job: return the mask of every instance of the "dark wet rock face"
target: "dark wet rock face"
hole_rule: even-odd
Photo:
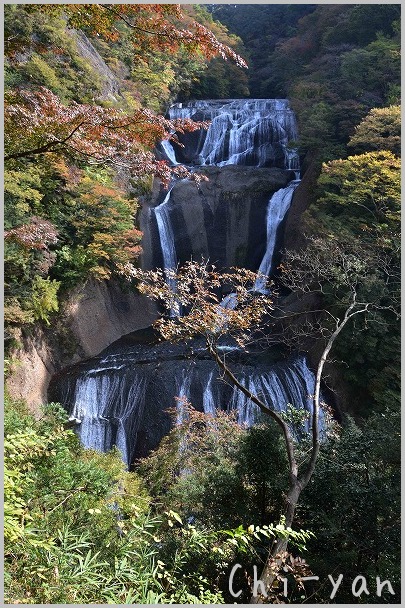
[[[288,184],[295,175],[292,171],[274,168],[241,167],[229,165],[224,167],[206,167],[202,171],[209,179],[198,186],[193,182],[184,180],[175,183],[169,194],[164,198],[159,197],[143,209],[141,224],[144,235],[144,266],[148,268],[168,266],[169,262],[163,260],[162,242],[163,238],[173,240],[175,262],[181,264],[192,257],[196,260],[207,259],[221,267],[238,266],[257,270],[263,257],[266,244],[266,215],[269,201],[274,193]],[[165,229],[172,233],[162,238]]]

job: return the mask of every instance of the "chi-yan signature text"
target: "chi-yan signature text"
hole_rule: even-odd
[[[393,588],[389,580],[381,580],[380,576],[375,577],[372,584],[362,575],[358,575],[350,581],[351,585],[351,592],[354,597],[361,597],[363,594],[369,596],[371,591],[375,592],[377,597],[381,597],[383,593],[388,593],[395,596]],[[257,566],[253,566],[253,581],[252,594],[254,598],[261,596],[267,598],[268,596],[264,582],[257,576]],[[328,577],[331,587],[330,599],[334,598],[343,582],[343,574],[339,574],[336,578],[329,574]],[[235,564],[231,571],[229,579],[229,591],[233,598],[240,597],[242,590],[236,591],[233,586],[235,574],[239,568],[243,567],[239,564]],[[288,579],[284,577],[280,577],[283,587],[283,593],[284,597],[288,597]],[[299,578],[303,584],[307,581],[318,581],[320,576],[308,576]]]

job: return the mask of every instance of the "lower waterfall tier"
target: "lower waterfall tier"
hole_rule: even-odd
[[[164,435],[170,430],[171,420],[167,410],[176,407],[181,408],[181,403],[176,397],[185,398],[198,410],[215,415],[215,409],[236,410],[239,423],[250,425],[261,419],[260,411],[240,391],[221,380],[219,370],[207,353],[202,342],[194,341],[188,346],[172,345],[165,343],[139,343],[142,332],[129,335],[108,348],[97,357],[72,367],[54,377],[50,387],[51,398],[62,403],[76,424],[77,431],[84,446],[106,452],[114,446],[119,448],[126,464],[130,466],[134,459],[145,455],[157,446]],[[281,362],[267,363],[249,360],[249,356],[236,348],[224,345],[223,349],[235,374],[250,391],[260,396],[269,407],[278,411],[285,410],[288,404],[311,413],[314,388],[314,374],[308,367],[304,356],[300,355]]]

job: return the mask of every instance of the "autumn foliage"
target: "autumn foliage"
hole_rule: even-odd
[[[154,109],[162,107],[174,93],[167,88],[166,75],[157,67],[167,65],[171,78],[186,78],[202,69],[203,64],[214,57],[228,59],[237,65],[247,67],[242,58],[194,17],[199,13],[176,5],[108,4],[42,4],[9,7],[5,18],[6,91],[4,109],[6,210],[5,295],[8,319],[32,322],[31,308],[38,290],[37,276],[45,281],[40,289],[57,283],[62,292],[90,276],[102,281],[118,274],[120,279],[131,280],[131,271],[141,252],[141,233],[137,226],[138,192],[143,193],[156,175],[166,187],[173,177],[193,179],[198,182],[206,178],[180,165],[173,167],[155,158],[153,151],[157,143],[164,139],[177,141],[177,134],[208,127],[207,123],[188,120],[169,120],[141,103],[150,97]],[[102,97],[103,76],[78,43],[83,40],[104,63],[100,69],[108,72],[117,83],[117,97]],[[47,321],[46,301],[42,299],[44,311],[36,316]],[[49,311],[56,310],[56,290]],[[146,93],[139,92],[146,85]]]
[[[153,173],[167,183],[173,173],[183,177],[193,177],[184,167],[169,168],[165,162],[156,160],[150,150],[161,139],[176,139],[175,132],[192,131],[207,125],[187,120],[170,121],[145,108],[138,108],[130,114],[117,109],[77,103],[63,104],[57,95],[45,87],[40,87],[36,90],[19,88],[8,93],[6,97],[5,118],[6,145],[5,161],[29,158],[51,152],[66,155],[76,160],[112,165],[127,169],[135,176]],[[68,26],[83,30],[91,35],[100,37],[108,41],[116,41],[120,36],[119,23],[130,29],[134,54],[141,54],[153,51],[173,52],[181,48],[188,54],[201,55],[208,59],[218,56],[233,60],[237,65],[248,67],[243,59],[229,47],[221,43],[206,27],[182,13],[179,5],[97,4],[74,5],[44,5],[27,9],[32,11],[39,10],[49,15],[62,14],[66,18]],[[23,42],[19,48],[14,36],[7,54],[11,56],[24,47]]]
[[[192,131],[207,125],[189,120],[170,121],[146,109],[139,109],[129,116],[122,111],[95,105],[80,104],[73,102],[68,106],[63,104],[56,94],[41,86],[38,90],[22,90],[14,91],[7,96],[5,108],[5,130],[8,136],[5,142],[5,160],[9,161],[25,158],[30,158],[48,153],[61,154],[72,160],[113,166],[127,169],[132,175],[137,177],[147,174],[154,174],[167,184],[173,172],[164,161],[157,161],[150,149],[161,139],[176,139],[174,132]],[[184,169],[174,169],[181,177],[192,176]]]
[[[47,249],[49,245],[55,245],[58,240],[56,227],[50,222],[38,217],[32,216],[29,221],[29,222],[18,227],[5,231],[4,236],[6,240],[14,241],[23,247],[27,249],[43,250]]]
[[[203,336],[214,345],[221,336],[233,336],[240,345],[244,344],[254,330],[259,328],[264,318],[272,309],[272,301],[269,296],[254,291],[254,284],[258,274],[249,270],[240,268],[231,268],[229,272],[219,272],[216,267],[205,262],[199,263],[190,260],[177,270],[166,269],[162,270],[144,271],[133,268],[132,275],[140,280],[138,289],[149,297],[159,302],[166,309],[167,316],[156,321],[156,327],[165,339],[174,341],[187,340],[196,336]]]
[[[202,24],[191,18],[182,10],[180,4],[87,4],[79,5],[71,4],[63,7],[54,6],[42,6],[41,10],[48,12],[62,11],[66,14],[69,26],[87,31],[90,35],[99,36],[108,41],[116,41],[120,36],[119,25],[123,23],[132,31],[131,39],[134,51],[142,53],[151,48],[157,51],[175,52],[181,45],[188,54],[200,53],[208,59],[219,56],[233,61],[241,67],[247,67],[246,62],[228,46],[220,42],[212,32]]]

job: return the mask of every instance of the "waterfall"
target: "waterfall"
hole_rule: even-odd
[[[285,217],[288,210],[291,204],[294,192],[300,180],[294,180],[288,186],[277,191],[271,198],[268,204],[266,216],[267,233],[266,244],[266,248],[264,256],[259,267],[259,271],[262,276],[257,278],[254,286],[254,290],[262,293],[266,293],[266,279],[271,275],[277,239],[278,228]]]
[[[307,417],[297,434],[301,436],[310,431],[313,408],[313,398],[315,387],[315,375],[308,367],[305,356],[299,356],[288,364],[283,364],[260,374],[251,373],[243,375],[240,381],[250,392],[262,400],[266,406],[274,411],[281,412],[286,410],[289,404],[295,409],[307,412]],[[232,398],[228,410],[236,410],[238,414],[238,423],[250,426],[259,421],[262,415],[258,406],[251,402],[238,388],[234,387]],[[321,436],[325,429],[325,418],[322,409],[319,413],[319,427]]]
[[[299,355],[287,362],[279,362],[265,369],[258,369],[245,365],[241,366],[236,364],[232,365],[240,382],[254,395],[261,399],[268,408],[278,412],[285,411],[289,404],[295,409],[307,412],[308,416],[300,430],[300,434],[310,432],[311,417],[313,409],[313,398],[315,387],[315,374],[309,369],[305,356]],[[261,414],[260,409],[236,387],[231,387],[219,379],[218,369],[214,366],[208,369],[188,366],[179,371],[176,381],[176,388],[178,396],[186,399],[206,413],[215,416],[218,409],[237,412],[237,419],[240,424],[250,426],[267,417]],[[324,429],[324,417],[322,409],[319,415],[319,427],[322,433]],[[177,419],[178,423],[183,422],[183,414],[180,410]]]
[[[310,432],[312,420],[313,404],[313,398],[315,390],[315,375],[308,367],[307,362],[305,357],[299,356],[287,366],[284,367],[278,375],[271,371],[262,375],[261,380],[262,395],[267,406],[278,411],[284,411],[289,403],[295,410],[304,410],[309,414],[301,430],[300,435]],[[325,416],[321,409],[319,415],[319,425],[321,436],[325,430]]]
[[[176,165],[180,164],[176,161],[176,157],[175,152],[171,143],[169,140],[161,140],[160,145],[167,158],[171,163],[172,165]]]
[[[209,376],[208,380],[203,390],[203,412],[215,417],[217,404],[214,394],[213,379],[214,381],[214,371],[212,371]]]
[[[162,203],[151,210],[156,219],[158,230],[163,260],[163,266],[164,270],[177,270],[177,259],[175,245],[175,240],[170,215],[170,202],[171,188]],[[176,280],[166,274],[166,281],[174,293],[176,290]],[[173,317],[180,313],[178,310],[172,309],[169,315]]]
[[[170,119],[211,120],[208,130],[201,130],[198,134],[185,134],[185,147],[191,149],[191,164],[200,165],[235,165],[263,167],[276,166],[299,174],[299,158],[296,150],[293,146],[297,138],[297,127],[295,117],[287,99],[244,99],[240,100],[206,100],[175,104],[170,107],[168,113]],[[259,271],[267,276],[270,274],[278,227],[284,218],[291,202],[296,181],[286,188],[276,192],[269,202],[267,212],[267,237],[266,252]],[[173,209],[170,190],[162,203],[151,211],[156,216],[164,269],[175,269],[177,265],[175,238],[170,215]],[[175,152],[183,149],[168,140],[163,140],[160,145],[171,164],[179,164]],[[257,281],[255,289],[263,292],[265,279]],[[210,255],[208,240],[207,241],[208,250],[203,254],[207,259]],[[168,279],[169,283],[175,288],[174,282]]]
[[[170,189],[163,201],[159,206],[152,209],[152,212],[155,216],[158,228],[163,259],[164,267],[166,269],[170,269],[175,270],[177,267],[177,261],[174,237],[170,216],[170,199],[171,191]]]
[[[180,374],[180,378],[176,376],[176,387],[177,389],[175,397],[176,399],[176,407],[177,413],[176,418],[176,422],[179,426],[185,419],[184,406],[184,400],[189,401],[190,388],[192,376],[192,371],[189,367],[181,370]]]
[[[209,100],[175,105],[170,108],[169,117],[212,121],[209,129],[185,135],[184,149],[168,141],[161,142],[161,148],[171,164],[177,164],[188,156],[191,165],[238,165],[251,167],[250,172],[260,173],[261,199],[256,201],[256,191],[246,214],[245,183],[248,172],[240,172],[235,166],[216,170],[215,176],[227,174],[226,200],[213,197],[207,204],[203,187],[196,193],[193,185],[186,180],[179,199],[185,204],[193,203],[191,216],[187,217],[181,208],[173,213],[179,181],[174,194],[170,188],[162,203],[149,209],[147,215],[151,244],[157,228],[164,270],[176,270],[179,259],[191,259],[194,242],[198,242],[197,255],[212,254],[214,264],[223,255],[225,267],[228,259],[220,247],[228,243],[228,231],[237,233],[234,246],[249,248],[253,237],[251,265],[257,268],[261,241],[264,237],[264,216],[266,212],[266,246],[259,270],[266,278],[272,274],[279,228],[290,206],[298,178],[275,192],[269,200],[270,193],[291,178],[283,170],[299,171],[299,158],[294,146],[297,136],[295,117],[287,100]],[[241,391],[220,380],[217,367],[197,340],[193,346],[193,362],[184,346],[132,341],[127,342],[112,345],[98,357],[73,367],[51,380],[52,399],[61,402],[69,413],[84,446],[107,452],[114,444],[121,452],[124,461],[129,467],[137,455],[144,455],[156,446],[169,429],[170,422],[166,410],[177,406],[177,425],[185,419],[181,398],[187,399],[194,407],[213,416],[219,410],[236,411],[239,423],[250,426],[261,419],[262,413]],[[310,414],[299,434],[309,429],[315,378],[303,355],[271,364],[263,362],[253,365],[248,355],[234,346],[222,345],[223,355],[228,357],[233,371],[242,384],[272,409],[283,412],[289,404]],[[235,293],[229,293],[218,306],[218,324],[227,318],[228,311],[238,305]],[[262,278],[256,281],[254,290],[264,293],[266,280]],[[275,187],[270,186],[263,195],[263,183],[273,175]],[[234,203],[236,191],[241,187],[242,199]],[[176,281],[166,276],[169,285],[176,291]],[[202,230],[206,230],[206,239],[199,238]],[[207,188],[216,188],[214,178]],[[320,413],[320,428],[325,424]],[[184,229],[177,242],[174,238]]]
[[[243,366],[233,365],[237,370],[236,374],[242,385],[246,387],[251,393],[261,399],[268,408],[278,412],[286,411],[288,405],[308,413],[299,434],[308,433],[310,429],[315,387],[315,374],[309,369],[305,355],[299,355],[287,362],[279,362],[266,369],[256,369],[249,366]],[[201,408],[205,413],[215,416],[217,409],[224,409],[237,412],[237,419],[240,424],[251,426],[266,416],[261,413],[259,408],[236,387],[230,387],[219,379],[219,374],[216,367],[208,369],[188,366],[180,371],[176,379],[176,388],[178,396]],[[325,419],[322,409],[319,414],[319,426],[321,435],[325,428]],[[177,419],[178,424],[183,421],[183,414],[180,407]],[[230,352],[235,350],[230,346]]]
[[[190,119],[212,121],[207,131],[202,131],[187,162],[199,165],[238,165],[262,167],[267,166],[279,166],[297,171],[299,170],[299,158],[296,150],[293,146],[297,138],[297,128],[294,114],[287,99],[249,99],[247,100],[209,100],[190,102],[186,104],[174,104],[168,111],[169,119]],[[172,163],[173,158],[171,150],[166,155]],[[175,143],[172,151],[180,150]]]
[[[260,412],[257,407],[253,405],[251,401],[235,386],[233,389],[233,394],[228,406],[228,411],[236,410],[238,423],[248,426],[251,426],[259,420]],[[241,384],[253,394],[262,397],[260,394],[260,377],[256,377],[252,374],[245,374],[239,379]]]
[[[164,412],[170,408],[176,407],[176,424],[183,422],[185,413],[181,398],[186,399],[197,409],[213,416],[219,410],[236,411],[238,423],[249,426],[268,418],[240,390],[223,381],[215,363],[207,357],[205,349],[197,350],[193,362],[187,359],[184,346],[170,346],[163,344],[151,347],[141,343],[134,348],[126,349],[119,345],[108,348],[108,356],[95,358],[72,367],[68,372],[52,381],[52,398],[62,403],[76,424],[76,430],[84,447],[107,451],[116,445],[121,452],[124,462],[129,467],[138,455],[156,447],[163,435],[168,432],[168,417]],[[305,357],[300,355],[288,360],[270,364],[261,363],[253,365],[243,351],[230,347],[224,347],[222,352],[227,356],[233,372],[242,384],[263,401],[271,410],[284,411],[289,403],[296,409],[306,411],[311,415],[315,381],[315,375],[308,367]],[[309,429],[310,415],[304,425],[296,434],[300,436]],[[320,412],[320,433],[325,427],[323,413]],[[160,369],[157,373],[157,361]]]
[[[115,368],[103,366],[80,375],[68,392],[68,398],[72,405],[70,419],[76,423],[78,435],[84,447],[108,452],[114,445],[121,451],[123,461],[129,466],[132,462],[136,443],[136,438],[145,403],[145,380],[141,377],[128,385],[128,380],[117,372]]]

